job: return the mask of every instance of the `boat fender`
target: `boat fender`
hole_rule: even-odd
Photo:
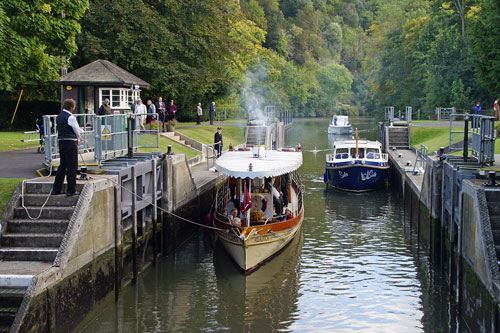
[[[325,171],[324,176],[324,183],[327,183],[328,180],[327,171]]]

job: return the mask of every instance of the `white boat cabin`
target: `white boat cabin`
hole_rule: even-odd
[[[358,140],[356,145],[356,140],[349,140],[345,141],[340,141],[335,144],[333,148],[333,154],[327,154],[327,161],[338,160],[350,160],[354,159],[363,160],[387,160],[387,154],[382,154],[382,146],[378,141]]]

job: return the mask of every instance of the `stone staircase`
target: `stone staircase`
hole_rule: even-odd
[[[392,126],[388,127],[388,136],[389,148],[395,147],[396,148],[409,148],[410,144],[410,142],[409,135],[410,135],[408,126]]]
[[[246,139],[246,146],[248,147],[252,147],[258,145],[266,145],[267,131],[267,127],[263,126],[247,126]]]
[[[494,240],[497,260],[500,269],[500,191],[485,191],[486,198],[489,215],[490,218],[491,228]]]
[[[0,259],[6,261],[35,261],[52,262],[55,258],[64,235],[78,200],[78,195],[69,197],[62,195],[51,196],[43,210],[39,219],[35,220],[30,219],[26,211],[21,205],[21,199],[19,199],[12,216],[7,222],[6,232],[0,237]],[[36,218],[40,213],[40,209],[47,197],[52,187],[52,183],[28,183],[27,181],[24,194],[24,204],[31,216]],[[77,191],[83,190],[83,184],[77,184]],[[66,185],[63,185],[63,192],[64,194]]]
[[[181,139],[181,136],[174,132],[164,132],[159,134],[173,141],[182,145],[198,151],[200,151],[199,147],[195,147],[185,140]]]
[[[22,302],[25,293],[28,287],[0,287],[0,332],[9,332],[12,325],[16,316],[18,309]]]

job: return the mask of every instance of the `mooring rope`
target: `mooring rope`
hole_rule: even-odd
[[[168,211],[158,206],[156,208],[165,213],[184,221],[198,226],[220,231],[227,231],[230,229],[224,229],[213,226],[208,225],[199,223],[185,218],[183,217]],[[154,204],[150,201],[144,198],[133,191],[130,190],[126,188],[122,185],[120,183],[119,185],[117,181],[114,181],[115,184],[119,186],[126,191],[147,203],[154,206]]]
[[[22,208],[24,208],[26,212],[29,219],[33,220],[37,220],[41,217],[43,210],[45,206],[49,200],[51,195],[51,192],[49,192],[49,194],[47,198],[43,204],[40,209],[40,211],[37,217],[32,217],[27,209],[24,204],[24,191],[26,180],[23,180],[22,182],[21,195],[21,200]]]

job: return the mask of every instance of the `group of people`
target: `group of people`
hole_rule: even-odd
[[[294,218],[292,212],[288,207],[289,197],[288,191],[289,183],[289,176],[285,174],[279,177],[273,178],[266,178],[264,181],[264,186],[259,189],[259,186],[252,185],[252,189],[256,191],[255,193],[271,193],[273,200],[273,222],[284,221]],[[233,208],[229,214],[227,210],[223,210],[223,216],[227,218],[230,223],[235,226],[241,226],[241,215],[238,208],[240,205],[240,199],[236,193],[236,189],[239,181],[233,177],[228,177],[229,199],[233,204]],[[264,203],[261,209],[264,211],[267,209],[267,202],[264,209]],[[252,203],[252,207],[257,207],[257,204]],[[247,179],[246,182],[254,182],[251,180]]]
[[[153,103],[152,100],[147,100],[147,106],[143,103],[141,98],[138,98],[130,107],[131,112],[139,115],[138,118],[138,122],[141,129],[145,130],[145,125],[155,120],[162,122],[162,130],[165,131],[165,122],[175,120],[177,111],[177,107],[172,99],[168,107],[160,96],[157,101]],[[103,116],[112,114],[109,98],[105,98],[98,110],[97,115]],[[158,118],[157,120],[153,114],[158,112]]]
[[[201,105],[201,103],[198,103],[196,107],[197,117],[197,125],[200,125],[201,123],[203,112]],[[215,102],[212,102],[210,106],[210,113],[209,111],[210,117],[210,125],[213,125],[216,109],[215,108]]]

